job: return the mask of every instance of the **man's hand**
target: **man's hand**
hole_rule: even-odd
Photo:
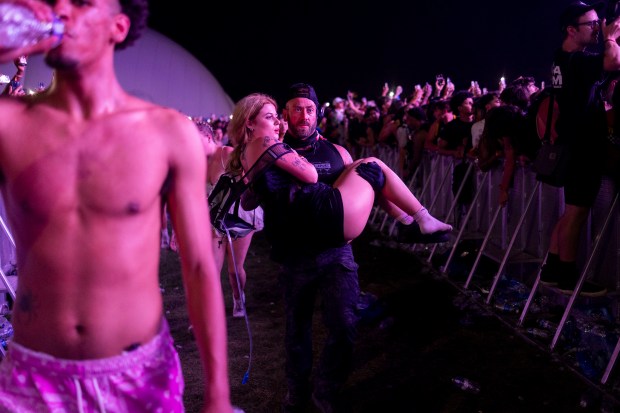
[[[50,36],[40,41],[33,45],[15,49],[11,48],[6,48],[0,45],[0,63],[6,63],[22,56],[46,52],[56,46],[60,42],[60,37],[56,36]],[[0,3],[12,3],[20,5],[32,11],[38,20],[46,22],[50,22],[53,20],[54,16],[51,6],[45,2],[37,0],[12,0],[8,1],[0,1]]]
[[[358,164],[355,169],[358,175],[368,182],[375,191],[380,191],[384,187],[385,183],[385,176],[380,166],[375,162],[367,162]]]

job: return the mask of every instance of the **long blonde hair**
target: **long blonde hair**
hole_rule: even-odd
[[[267,95],[259,93],[253,93],[241,99],[235,106],[233,112],[232,119],[229,124],[227,129],[229,137],[235,149],[232,153],[228,166],[228,172],[235,174],[242,174],[243,168],[240,160],[240,156],[250,136],[251,130],[247,125],[249,121],[254,120],[265,104],[272,104],[277,109],[277,105],[274,99]]]

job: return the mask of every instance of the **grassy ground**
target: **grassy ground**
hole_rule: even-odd
[[[359,274],[362,290],[379,298],[360,322],[354,368],[342,395],[345,412],[581,412],[598,410],[579,408],[580,398],[591,387],[547,352],[525,341],[497,318],[481,312],[467,313],[456,302],[463,299],[458,290],[413,255],[400,251],[372,245],[372,234],[366,233],[354,242],[354,252],[360,267]],[[249,413],[272,413],[280,411],[280,401],[285,394],[283,340],[284,323],[282,302],[276,280],[276,266],[268,259],[268,247],[260,232],[255,238],[246,263],[248,276],[246,298],[253,340],[253,356],[249,381],[245,384],[240,383],[248,366],[249,340],[244,320],[231,317],[231,295],[226,278],[222,278],[228,323],[230,380],[233,403]],[[166,312],[183,365],[186,383],[185,404],[188,412],[198,412],[202,398],[202,378],[196,346],[189,332],[178,259],[176,253],[166,250],[162,252],[160,272]],[[451,378],[463,376],[477,383],[481,390],[476,395],[454,387]],[[317,353],[323,333],[318,316],[315,331]]]

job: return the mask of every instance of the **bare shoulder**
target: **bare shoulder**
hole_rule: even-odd
[[[144,120],[154,125],[164,133],[169,136],[172,131],[185,132],[193,135],[199,132],[191,120],[185,115],[173,109],[155,104],[137,98],[133,98],[127,106],[127,112],[135,112],[144,115]]]
[[[139,113],[145,123],[145,127],[152,135],[152,139],[160,139],[171,146],[173,149],[182,150],[188,146],[194,151],[197,145],[201,145],[200,134],[195,124],[188,116],[173,109],[142,101],[139,101],[134,110]]]
[[[220,149],[223,156],[226,157],[230,156],[231,154],[234,150],[234,148],[230,146],[221,146]]]
[[[335,144],[334,145],[338,151],[342,158],[345,165],[352,164],[353,160],[349,152],[343,147],[339,145]]]
[[[0,127],[0,139],[3,145],[11,143],[18,143],[24,139],[24,136],[29,136],[36,133],[42,133],[49,124],[49,110],[45,108],[41,109],[37,102],[32,96],[17,97],[7,96],[0,96]]]
[[[230,146],[219,146],[215,151],[212,158],[221,160],[221,162],[216,163],[220,165],[223,163],[227,163],[231,156],[233,151],[234,151],[234,148]]]
[[[257,138],[248,141],[245,143],[245,147],[242,149],[241,156],[241,161],[245,168],[247,168],[254,164],[258,159],[267,149],[275,144],[281,142],[277,139],[269,136]]]

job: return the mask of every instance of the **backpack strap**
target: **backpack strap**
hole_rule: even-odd
[[[268,148],[262,153],[258,159],[243,176],[241,180],[246,180],[250,184],[260,177],[266,170],[270,166],[281,157],[293,151],[290,146],[282,142],[278,142]]]
[[[247,189],[247,186],[242,179],[237,180],[232,176],[223,173],[209,195],[208,200],[209,205],[211,205],[222,190],[230,193],[221,207],[222,211],[227,212],[236,199],[240,198],[242,193]]]
[[[225,174],[221,175],[218,181],[208,197],[208,202],[212,207],[210,212],[212,216],[212,222],[216,221],[222,217],[230,210],[231,206],[235,205],[235,213],[237,215],[241,196],[253,181],[265,173],[266,169],[282,156],[293,151],[288,145],[278,142],[265,150],[258,159],[242,177],[238,178]],[[226,196],[225,200],[216,207],[213,203],[220,192],[224,192]]]

